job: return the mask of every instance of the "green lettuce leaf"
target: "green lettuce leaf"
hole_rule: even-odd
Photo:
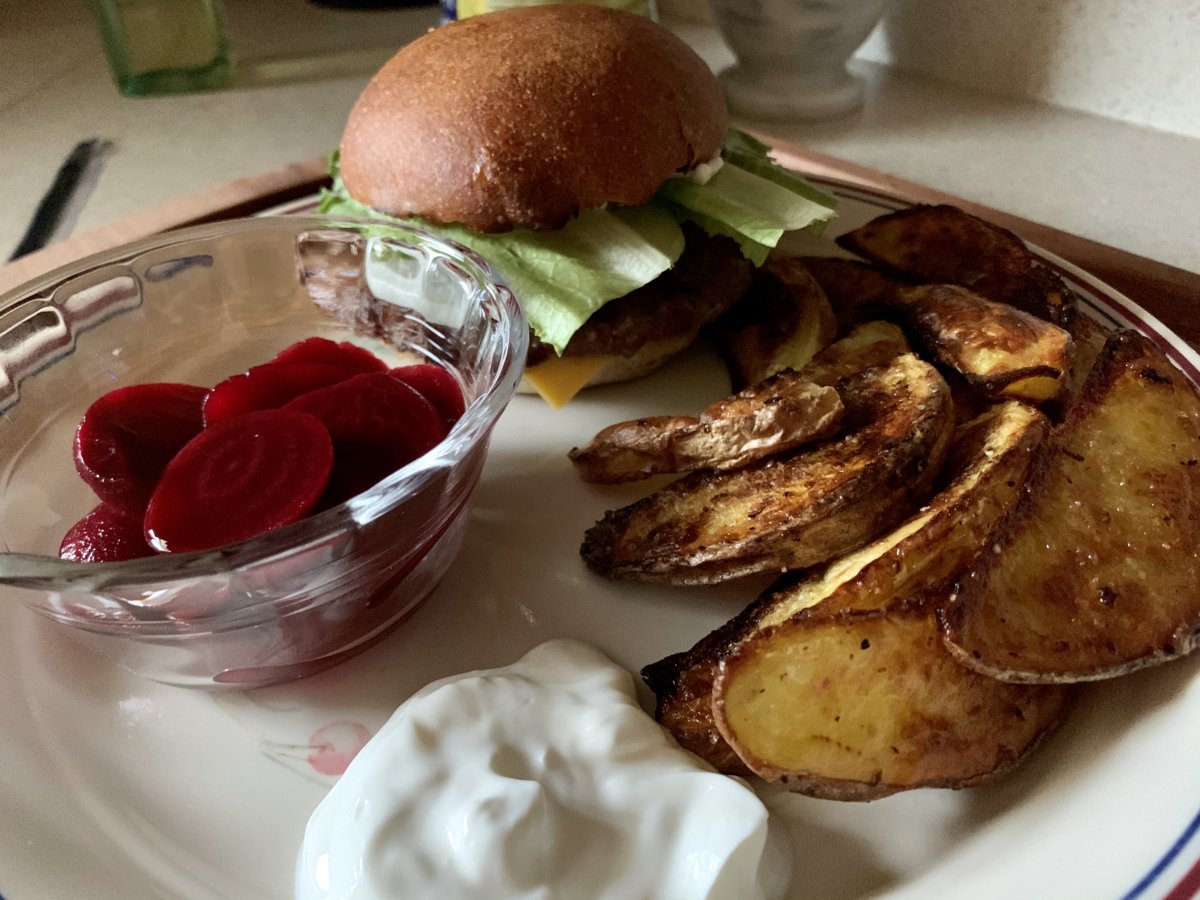
[[[594,209],[582,212],[565,227],[554,231],[517,230],[496,234],[478,234],[458,225],[433,225],[418,218],[408,220],[469,247],[489,262],[501,273],[517,297],[536,336],[560,353],[580,326],[605,303],[652,281],[672,266],[683,250],[684,238],[679,222],[666,207],[653,204],[637,208]],[[321,193],[318,209],[322,213],[363,217],[387,218],[347,195],[338,175],[335,158],[330,162],[334,177],[333,187]]]
[[[818,234],[830,217],[836,205],[836,198],[808,183],[802,176],[774,162],[769,155],[769,147],[746,133],[735,130],[730,130],[722,156],[726,161],[786,188],[827,209],[829,213],[821,216],[810,226],[804,226],[811,232]]]
[[[769,158],[767,146],[744,133],[731,130],[723,154],[723,166],[705,182],[686,176],[675,176],[667,181],[656,195],[674,205],[678,216],[693,220],[709,233],[726,235],[737,241],[744,254],[757,264],[761,264],[786,231],[802,229],[818,235],[835,212],[836,199],[806,182],[804,178],[780,166]]]
[[[741,132],[731,131],[725,148],[723,165],[705,183],[690,175],[672,176],[649,204],[634,208],[618,207],[583,211],[564,228],[556,231],[515,230],[498,234],[478,234],[460,226],[433,225],[420,219],[410,220],[467,246],[488,260],[503,275],[519,300],[535,335],[561,353],[573,334],[600,306],[653,280],[672,266],[683,250],[682,221],[691,220],[710,233],[733,237],[749,259],[760,265],[785,231],[799,229],[818,231],[833,214],[835,200],[769,159],[766,146]],[[332,188],[322,192],[318,209],[323,213],[361,217],[388,218],[348,196],[341,181],[335,152],[331,157]]]
[[[685,240],[679,223],[665,207],[650,205],[639,208],[585,210],[563,228],[553,231],[516,230],[501,234],[479,235],[459,226],[436,226],[437,231],[479,253],[500,271],[517,297],[536,335],[561,353],[571,336],[605,303],[646,284],[670,268],[682,252]]]

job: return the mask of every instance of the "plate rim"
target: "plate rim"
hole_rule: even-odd
[[[1031,242],[1025,242],[1038,256],[1072,283],[1083,288],[1085,295],[1081,299],[1091,311],[1104,314],[1111,324],[1133,327],[1155,341],[1192,382],[1200,388],[1200,352],[1128,296],[1085,270]],[[1183,900],[1200,895],[1200,813],[1198,804],[1194,815],[1176,839],[1161,855],[1156,863],[1126,892],[1120,895],[1122,900],[1138,900],[1153,890],[1165,900]],[[809,180],[842,196],[883,209],[898,209],[915,204],[899,194],[822,175],[806,175]],[[289,215],[314,212],[315,193],[259,212],[254,215]],[[1163,879],[1189,861],[1191,865],[1169,883]],[[4,900],[4,887],[0,884],[0,900]],[[22,900],[10,895],[8,900]]]

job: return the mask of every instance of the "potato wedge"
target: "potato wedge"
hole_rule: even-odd
[[[726,472],[699,472],[687,475],[646,498],[607,514],[586,533],[580,552],[589,567],[604,577],[684,584],[709,584],[747,575],[809,566],[854,549],[897,523],[928,496],[948,448],[954,416],[944,380],[932,366],[909,354],[896,358],[891,365],[852,376],[837,385],[846,408],[844,435],[813,448],[771,458],[753,467]]]
[[[1090,316],[1080,314],[1073,319],[1069,329],[1074,345],[1071,368],[1068,374],[1066,390],[1060,402],[1064,408],[1068,408],[1080,395],[1087,379],[1108,338],[1113,330]]]
[[[1050,438],[1045,467],[1012,521],[941,611],[947,645],[964,664],[990,676],[1023,683],[1105,679],[1190,652],[1200,644],[1200,394],[1149,339],[1127,330],[1110,336],[1077,401]]]
[[[912,351],[902,330],[895,324],[875,319],[855,327],[844,337],[836,341],[815,355],[812,360],[800,370],[800,376],[820,385],[832,386],[842,379],[872,367],[886,365],[898,356]]]
[[[929,357],[961,374],[973,388],[990,397],[1014,398],[1036,403],[1056,400],[1065,388],[1074,345],[1069,333],[1053,324],[1007,304],[995,302],[959,285],[922,285],[897,291],[886,305],[899,314],[909,332]]]
[[[918,787],[965,788],[1008,769],[1035,747],[1062,719],[1070,693],[1068,688],[1005,684],[959,666],[942,645],[932,605],[811,615],[758,631],[722,661],[713,688],[714,721],[725,740],[755,774],[797,792],[828,799],[866,801]]]
[[[654,416],[618,423],[601,430],[586,447],[572,449],[568,455],[583,480],[591,483],[616,484],[664,473],[678,473],[705,469],[721,471],[742,467],[751,462],[832,436],[840,428],[845,408],[834,387],[816,385],[787,369],[735,395],[710,405],[697,416]]]
[[[805,256],[799,258],[809,273],[823,289],[837,321],[839,333],[845,333],[856,325],[878,318],[885,302],[897,290],[907,286],[908,282],[892,278],[873,266],[860,260],[841,257],[821,257]]]
[[[1075,297],[1066,284],[1054,271],[1042,264],[1017,235],[950,205],[919,205],[882,216],[835,239],[839,245],[898,275],[923,283],[950,283],[965,286],[992,300],[1009,304],[1065,328],[1075,312]]]
[[[1045,415],[1020,402],[1008,401],[991,407],[983,416],[957,430],[945,468],[945,486],[925,506],[892,532],[820,569],[785,575],[738,616],[699,641],[693,648],[644,667],[642,677],[657,697],[656,717],[682,745],[724,772],[745,772],[741,760],[717,733],[712,714],[712,685],[720,661],[755,632],[816,611],[833,613],[919,604],[939,600],[961,572],[968,569],[987,544],[988,538],[1019,498],[1050,425]]]
[[[772,257],[757,271],[748,293],[711,330],[725,356],[733,387],[739,389],[755,384],[783,369],[799,369],[834,339],[837,325],[825,293],[797,258]]]

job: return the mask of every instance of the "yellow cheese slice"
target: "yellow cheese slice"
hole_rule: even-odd
[[[611,358],[600,354],[575,357],[554,357],[525,371],[524,376],[527,383],[548,403],[556,409],[562,408]]]

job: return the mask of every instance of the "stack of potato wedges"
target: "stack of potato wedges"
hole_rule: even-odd
[[[671,471],[682,476],[635,503],[610,511],[586,533],[580,552],[589,567],[603,577],[698,586],[773,571],[778,578],[734,618],[689,648],[645,667],[643,677],[657,697],[656,716],[682,745],[724,772],[755,775],[817,797],[863,801],[918,787],[967,787],[1012,767],[1047,737],[1069,712],[1073,683],[1110,678],[1190,653],[1200,644],[1200,393],[1153,341],[1133,331],[1109,330],[1079,310],[1069,285],[1014,235],[951,206],[918,206],[880,217],[836,241],[856,257],[775,257],[761,270],[745,299],[715,328],[736,393],[694,416],[663,416],[612,425],[570,455],[586,481],[611,484]]]

